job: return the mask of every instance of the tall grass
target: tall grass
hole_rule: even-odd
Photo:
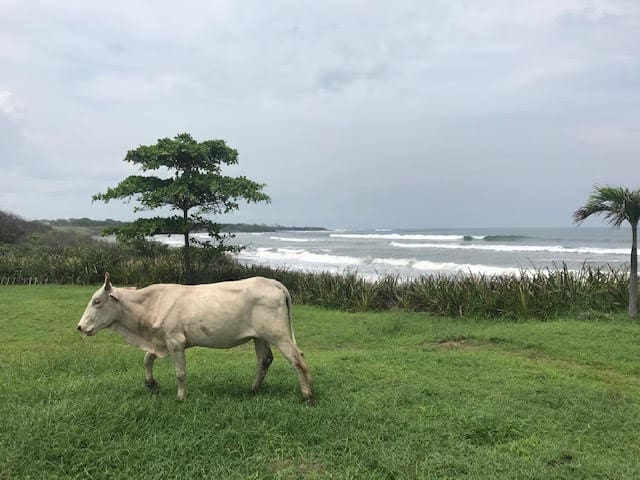
[[[277,279],[287,286],[296,302],[349,311],[374,311],[394,309],[424,312],[446,316],[502,317],[513,318],[535,317],[544,319],[566,314],[597,312],[613,313],[625,311],[628,291],[628,272],[610,268],[586,267],[579,271],[571,271],[564,266],[556,270],[545,269],[526,274],[493,276],[468,274],[425,276],[410,280],[388,275],[372,282],[355,274],[310,273],[259,266],[242,266],[229,257],[211,255],[206,250],[196,250],[193,256],[194,282],[201,283],[240,279],[258,275]],[[33,238],[21,247],[0,250],[0,279],[11,279],[11,283],[22,283],[28,279],[37,278],[48,283],[95,285],[102,281],[105,271],[109,271],[116,284],[142,286],[152,283],[167,282],[181,283],[185,279],[181,251],[153,244],[135,247],[97,241],[62,232]]]
[[[297,302],[350,311],[373,311],[395,309],[428,313],[445,316],[528,318],[532,317],[546,319],[568,314],[588,314],[592,312],[613,313],[625,311],[628,285],[628,274],[623,271],[593,267],[586,267],[579,271],[569,271],[566,266],[558,270],[540,270],[524,275],[504,275],[498,276],[463,274],[452,276],[424,276],[407,281],[395,276],[385,276],[375,281],[369,281],[354,274],[317,274],[253,267],[240,269],[246,276],[258,274],[278,279],[286,285]]]
[[[466,315],[492,317],[504,316],[513,318],[528,317],[549,318],[564,314],[573,314],[592,311],[613,313],[624,311],[628,285],[628,277],[626,272],[613,269],[603,269],[599,267],[586,267],[579,271],[570,271],[564,266],[558,270],[540,270],[524,275],[487,276],[483,275],[461,275],[453,277],[423,277],[418,280],[400,286],[400,308],[408,310],[426,311],[440,315],[457,316]]]

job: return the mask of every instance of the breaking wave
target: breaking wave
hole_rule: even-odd
[[[391,246],[399,248],[442,249],[455,250],[477,250],[501,252],[544,252],[564,254],[568,253],[606,255],[628,255],[628,249],[614,248],[580,247],[546,246],[540,245],[479,245],[477,244],[469,245],[438,243],[402,243],[394,241],[390,243]]]
[[[418,270],[436,273],[440,272],[449,273],[467,273],[489,275],[518,275],[529,272],[528,270],[512,267],[502,267],[485,265],[469,264],[459,264],[447,262],[442,262],[421,261],[413,263],[412,267]]]
[[[336,238],[359,239],[369,239],[392,240],[418,240],[441,241],[448,241],[463,240],[465,239],[465,235],[431,234],[399,234],[395,233],[387,234],[380,233],[370,234],[356,234],[334,233],[329,236]],[[466,236],[467,237],[474,240],[481,240],[485,238],[484,236]]]
[[[501,241],[503,242],[518,241],[524,240],[530,238],[525,236],[519,235],[487,235],[482,238],[482,240],[490,242]]]
[[[320,264],[330,266],[350,266],[362,264],[361,259],[357,257],[338,255],[332,255],[325,253],[316,253],[303,249],[278,248],[278,249],[263,247],[253,251],[244,251],[237,255],[239,259],[276,261],[280,263],[294,262],[304,264]]]
[[[273,236],[269,239],[278,241],[287,242],[304,243],[313,241],[313,239],[307,238],[303,238],[283,237]]]
[[[475,264],[459,264],[451,262],[436,262],[406,258],[389,258],[359,257],[311,252],[305,249],[283,248],[270,248],[265,247],[250,251],[244,251],[236,255],[238,259],[255,263],[282,266],[296,270],[327,271],[357,271],[362,268],[375,271],[381,274],[385,273],[385,266],[392,269],[392,273],[399,268],[408,274],[438,273],[449,274],[467,273],[491,275],[518,275],[527,272],[523,269],[512,267],[504,267]]]

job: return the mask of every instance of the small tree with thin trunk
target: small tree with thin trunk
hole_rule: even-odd
[[[143,172],[158,171],[169,175],[163,177],[152,175],[133,175],[124,179],[116,186],[93,196],[93,200],[108,202],[113,199],[136,200],[139,204],[133,211],[151,210],[166,207],[177,214],[166,217],[140,218],[124,226],[107,229],[107,233],[115,233],[120,241],[142,240],[154,234],[181,234],[184,239],[184,275],[187,283],[192,283],[192,271],[190,247],[192,243],[213,249],[219,254],[236,249],[224,243],[226,236],[221,234],[219,225],[204,216],[209,214],[218,215],[239,209],[239,201],[254,202],[269,202],[271,198],[263,192],[264,184],[257,183],[243,176],[233,177],[223,175],[221,166],[238,164],[238,152],[221,140],[196,141],[187,132],[172,138],[159,139],[156,144],[128,151],[124,160],[139,166]],[[206,231],[211,238],[211,242],[198,242],[189,235],[197,231]]]
[[[619,227],[626,221],[630,223],[632,231],[632,241],[630,265],[629,298],[629,313],[630,317],[636,317],[638,312],[637,300],[638,292],[637,252],[638,232],[638,224],[640,220],[640,190],[630,190],[624,187],[604,186],[595,186],[586,204],[574,212],[573,217],[574,221],[579,224],[589,217],[594,214],[603,214],[612,225]]]

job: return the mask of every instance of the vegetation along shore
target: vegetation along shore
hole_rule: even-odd
[[[616,313],[625,311],[628,293],[628,271],[602,268],[585,268],[579,271],[564,269],[556,271],[539,270],[527,275],[485,275],[425,276],[407,281],[395,276],[386,276],[371,282],[353,274],[310,273],[280,268],[241,265],[229,256],[217,254],[206,249],[194,249],[192,261],[194,282],[203,283],[244,278],[260,275],[278,279],[290,289],[295,302],[349,311],[402,310],[427,312],[438,315],[525,318],[529,317],[546,318],[570,314],[588,315],[592,312]],[[42,283],[96,285],[103,280],[105,271],[109,270],[116,285],[144,286],[151,283],[184,281],[184,268],[180,251],[154,242],[123,244],[96,240],[90,232],[56,227],[24,235],[11,243],[4,243],[0,248],[0,283]]]

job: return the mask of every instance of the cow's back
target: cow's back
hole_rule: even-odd
[[[182,338],[190,346],[204,346],[218,348],[227,348],[237,345],[255,337],[270,336],[274,331],[278,334],[288,330],[288,316],[285,289],[279,282],[261,277],[254,277],[249,279],[191,286],[172,284],[158,284],[147,287],[149,295],[155,298],[153,309],[154,323],[165,331],[169,341]]]

